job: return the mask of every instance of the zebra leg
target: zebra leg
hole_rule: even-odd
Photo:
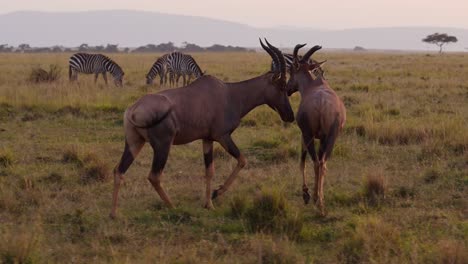
[[[189,74],[188,77],[187,85],[188,84],[192,83],[191,82],[192,74]]]
[[[104,80],[106,85],[108,85],[107,75],[106,72],[104,72],[102,73],[103,77]]]
[[[95,73],[94,83],[96,84],[97,82],[98,77],[99,73]]]

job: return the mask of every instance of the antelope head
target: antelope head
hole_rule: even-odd
[[[286,63],[283,55],[281,51],[277,48],[271,44],[265,39],[266,45],[259,39],[262,47],[271,57],[275,61],[276,65],[279,65],[279,70],[274,72],[267,73],[268,82],[267,86],[265,90],[265,94],[266,104],[280,115],[281,119],[286,122],[294,122],[294,114],[289,101],[286,86]]]
[[[290,78],[287,84],[288,95],[291,95],[297,91],[299,86],[298,77],[302,75],[308,76],[313,79],[312,72],[316,71],[321,69],[321,67],[326,61],[310,63],[308,62],[310,58],[314,53],[322,48],[321,46],[317,45],[313,47],[299,60],[298,55],[298,50],[303,47],[307,44],[299,44],[295,46],[293,56],[293,62],[290,68]]]

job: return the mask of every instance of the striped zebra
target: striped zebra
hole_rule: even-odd
[[[289,54],[283,53],[285,60],[288,73],[293,62],[293,54]],[[324,76],[324,72],[323,68],[319,67],[316,67],[313,72],[316,76],[320,76],[322,77]],[[272,61],[271,66],[271,71],[276,71],[277,69],[277,67],[275,61]],[[308,63],[312,64],[313,63],[319,63],[319,62],[312,59],[309,59]],[[298,56],[299,61],[301,58],[302,60],[302,56]],[[323,65],[324,61],[319,64]]]
[[[146,76],[146,83],[147,85],[151,85],[158,74],[160,77],[160,85],[166,84],[167,82],[167,77],[168,71],[167,67],[168,61],[170,54],[165,54],[156,60],[156,62],[154,63]]]
[[[75,81],[78,77],[78,73],[95,74],[95,84],[97,81],[98,75],[102,74],[105,82],[107,86],[107,77],[106,73],[108,72],[113,76],[114,82],[116,86],[122,87],[123,83],[123,79],[124,73],[122,69],[119,65],[109,58],[101,54],[76,53],[71,56],[69,60],[69,77],[70,81]]]
[[[172,52],[168,58],[168,69],[170,76],[170,85],[174,84],[177,85],[181,75],[183,78],[183,84],[184,86],[190,83],[193,74],[196,79],[204,75],[201,69],[192,56],[178,52]],[[188,80],[186,80],[186,76],[188,76]]]

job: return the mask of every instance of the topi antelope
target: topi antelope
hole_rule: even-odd
[[[295,46],[293,66],[290,69],[290,78],[287,84],[288,93],[289,95],[297,91],[301,93],[301,100],[296,117],[297,123],[302,133],[302,145],[300,167],[303,179],[303,198],[306,205],[310,201],[310,196],[306,182],[305,167],[305,160],[308,152],[314,162],[315,184],[313,200],[318,206],[322,214],[324,214],[323,187],[326,168],[326,163],[330,156],[336,140],[346,121],[346,110],[343,103],[320,74],[315,80],[312,76],[311,72],[320,67],[323,62],[319,63],[311,62],[310,64],[309,59],[315,51],[321,49],[321,46],[313,46],[300,60],[296,54],[305,44]],[[319,139],[320,143],[319,150],[317,155],[314,143],[314,139]]]
[[[294,114],[290,105],[286,89],[286,67],[281,51],[267,42],[267,47],[260,41],[263,48],[281,66],[279,71],[269,72],[249,80],[235,83],[225,83],[211,76],[203,76],[187,86],[144,96],[126,110],[124,117],[125,141],[125,148],[120,161],[114,170],[114,180],[113,203],[110,215],[113,219],[116,215],[118,194],[123,176],[145,143],[149,142],[154,152],[151,170],[148,179],[161,198],[171,208],[172,203],[161,185],[161,177],[171,146],[185,144],[199,139],[203,140],[203,151],[204,155],[206,188],[204,208],[213,208],[212,200],[226,192],[235,179],[241,169],[246,165],[246,161],[231,137],[231,133],[239,126],[241,118],[258,106],[266,104],[278,113],[283,121],[290,122],[294,121]],[[237,160],[237,165],[223,184],[211,194],[211,181],[214,175],[213,152],[213,141],[218,142],[227,152]]]

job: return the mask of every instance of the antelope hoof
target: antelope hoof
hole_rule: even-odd
[[[206,203],[205,202],[204,208],[210,210],[214,210],[215,209],[211,201]]]
[[[320,213],[318,214],[322,217],[324,217],[328,214],[327,213],[324,207],[320,207],[319,209]]]
[[[317,205],[319,205],[319,200],[318,195],[314,195],[313,198],[314,203]]]
[[[304,204],[308,205],[307,204],[309,203],[311,196],[308,190],[308,188],[304,188],[306,189],[303,189],[303,196]]]

